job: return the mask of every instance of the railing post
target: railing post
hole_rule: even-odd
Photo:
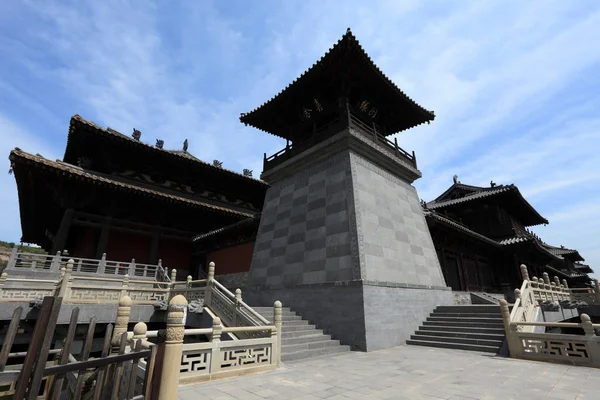
[[[516,305],[516,301],[521,299],[521,296],[522,294],[520,289],[515,289],[514,291],[515,299],[515,303]],[[520,306],[522,306],[521,303]]]
[[[130,265],[129,263],[128,274],[130,277],[134,277],[136,276],[135,273],[136,264],[135,259],[132,259]]]
[[[192,284],[192,279],[193,279],[191,275],[188,275],[187,278],[187,284],[186,282],[187,288],[190,288]]]
[[[559,286],[560,288],[560,280],[556,275],[554,278],[554,282],[558,288]]]
[[[595,336],[594,327],[593,329],[593,324],[588,314],[583,313],[580,316],[581,321],[585,336]]]
[[[545,287],[546,290],[549,290],[550,288],[550,281],[549,276],[547,272],[545,272],[542,274]]]
[[[12,248],[7,265],[5,269],[8,270],[15,268],[17,268],[16,267],[18,256],[17,246],[16,245]]]
[[[124,275],[122,282],[121,297],[125,296],[129,297],[128,294],[129,276],[127,273],[126,275]]]
[[[114,351],[118,351],[120,343],[120,338],[122,334],[126,334],[131,312],[132,301],[129,296],[122,296],[119,301],[119,306],[117,312],[116,320],[112,338],[111,340],[111,344]]]
[[[103,253],[98,267],[98,273],[101,274],[105,274],[106,262],[106,253]]]
[[[241,302],[242,300],[242,293],[241,289],[237,288],[235,291],[235,298],[237,302]]]
[[[188,303],[184,296],[178,295],[172,298],[169,305],[167,320],[166,339],[163,359],[162,374],[158,400],[169,400],[176,399],[179,386],[179,382],[182,353],[182,346],[184,335],[184,326],[183,321],[184,315],[184,311],[187,307]]]
[[[50,271],[58,271],[60,270],[61,252],[59,251],[53,256],[50,268]]]
[[[5,283],[7,279],[8,274],[5,272],[3,272],[0,276],[0,293],[1,293]]]
[[[211,353],[211,358],[210,373],[213,374],[220,370],[221,355],[220,354],[220,341],[222,333],[223,328],[220,317],[215,317],[213,320],[211,337],[210,340],[212,344]]]
[[[207,281],[205,295],[205,304],[206,306],[210,306],[212,305],[211,301],[212,295],[212,288],[215,272],[215,263],[210,261],[209,265],[207,277]]]
[[[598,279],[594,279],[594,283],[595,287],[594,289],[596,302],[599,304],[600,304],[600,284]]]
[[[69,259],[67,263],[66,268],[64,268],[64,274],[62,277],[62,279],[59,291],[59,297],[63,297],[63,303],[67,296],[67,292],[70,280],[72,275],[74,263],[74,259]],[[63,270],[62,268],[61,271]]]
[[[139,322],[134,326],[133,331],[133,335],[131,339],[131,350],[135,349],[136,342],[139,340],[144,340],[146,339],[147,329],[147,325],[143,322]]]
[[[175,283],[177,274],[177,270],[175,269],[171,269],[170,277],[171,281],[171,283]]]
[[[565,288],[565,289],[569,289],[568,283],[566,279],[562,279],[564,280],[562,282]]]
[[[520,267],[521,272],[523,281],[528,280],[526,281],[530,281],[528,270],[526,265],[525,264],[521,264]]]
[[[280,367],[281,361],[281,357],[282,327],[282,303],[279,301],[275,301],[274,306],[273,322],[276,328],[277,341],[275,344],[276,348],[274,352],[276,355],[276,359],[277,367]]]

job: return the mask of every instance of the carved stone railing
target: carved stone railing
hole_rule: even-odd
[[[511,357],[538,361],[563,362],[575,365],[588,366],[600,368],[600,337],[595,335],[595,329],[600,328],[600,324],[593,324],[587,314],[581,314],[581,323],[533,322],[510,322],[507,331],[507,340]],[[580,335],[556,333],[535,333],[530,331],[535,327],[566,328],[579,328],[584,331],[584,335]]]
[[[173,297],[179,294],[184,295],[189,301],[198,300],[203,301],[206,290],[206,280],[193,281],[190,275],[186,281],[175,281],[176,270],[171,270],[172,275],[170,281],[163,284],[148,280],[130,279],[128,274],[119,277],[95,276],[82,275],[74,273],[76,265],[74,260],[69,260],[65,267],[61,268],[58,280],[46,280],[30,278],[10,278],[6,271],[0,277],[0,302],[30,302],[45,296],[58,296],[63,298],[63,303],[90,304],[116,304],[122,296],[130,296],[134,304],[141,305],[152,305],[161,300],[167,302]]]
[[[49,255],[18,252],[16,246],[12,251],[7,264],[5,271],[10,274],[27,274],[33,272],[44,272],[58,275],[62,267],[66,267],[67,262],[71,259],[74,259],[73,272],[79,274],[86,275],[121,276],[128,275],[133,279],[145,279],[163,282],[169,281],[160,259],[157,265],[145,264],[137,263],[134,258],[130,262],[112,261],[106,259],[106,253],[99,259],[92,259],[63,256],[59,252],[55,255]]]
[[[161,375],[161,382],[158,389],[159,398],[176,398],[179,384],[187,384],[221,378],[238,376],[277,369],[281,362],[281,348],[282,304],[277,300],[274,305],[273,325],[230,327],[224,327],[218,317],[213,319],[212,327],[207,329],[185,329],[185,309],[189,303],[181,296],[177,296],[170,300],[166,330],[148,331],[146,323],[138,322],[132,332],[121,331],[122,327],[127,327],[128,317],[117,322],[116,331],[122,332],[114,336],[117,342],[128,341],[132,349],[137,348],[155,348],[162,363],[156,373]],[[249,337],[253,333],[266,331],[270,334],[264,337],[255,337],[239,340],[222,340],[227,333],[239,336],[245,332]],[[184,338],[191,335],[204,335],[209,341],[183,344]],[[125,297],[120,300],[120,311],[130,310],[131,300]],[[137,374],[141,377],[147,365],[141,360]],[[118,337],[123,334],[127,337]]]

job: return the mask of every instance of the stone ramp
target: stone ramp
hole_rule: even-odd
[[[283,362],[288,362],[316,357],[341,353],[350,351],[349,346],[341,345],[338,340],[333,340],[330,335],[323,334],[323,331],[318,329],[289,308],[283,306],[282,311],[282,335],[281,358]],[[252,308],[272,323],[273,316],[273,307],[254,307]]]
[[[415,333],[406,343],[412,345],[468,350],[481,352],[498,353],[505,339],[504,327],[499,306],[495,305],[457,305],[455,306],[438,306],[423,323]]]

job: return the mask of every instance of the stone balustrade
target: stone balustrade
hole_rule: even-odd
[[[595,280],[595,288],[569,288],[565,279],[561,282],[557,276],[551,281],[548,274],[544,273],[541,279],[534,277],[530,278],[526,265],[521,265],[523,281],[520,289],[515,289],[515,302],[511,312],[507,300],[501,300],[500,304],[507,341],[511,357],[542,361],[558,361],[589,366],[600,367],[600,337],[595,335],[595,329],[600,328],[600,324],[594,325],[587,314],[580,314],[581,323],[545,322],[538,321],[538,314],[539,310],[548,311],[556,311],[562,308],[575,308],[592,304],[600,304],[600,294],[598,280]],[[536,327],[565,328],[579,328],[583,331],[583,335],[534,332]]]

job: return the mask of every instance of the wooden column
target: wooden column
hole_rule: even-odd
[[[64,212],[59,229],[57,233],[53,244],[53,248],[51,253],[54,254],[59,251],[63,252],[65,246],[72,223],[74,214],[74,209],[68,209]]]
[[[158,227],[153,230],[151,244],[150,249],[149,264],[157,264],[158,260],[158,249],[160,237],[160,230]]]
[[[101,231],[97,246],[95,258],[99,260],[106,251],[108,243],[111,224],[111,218],[107,217],[102,221]]]

